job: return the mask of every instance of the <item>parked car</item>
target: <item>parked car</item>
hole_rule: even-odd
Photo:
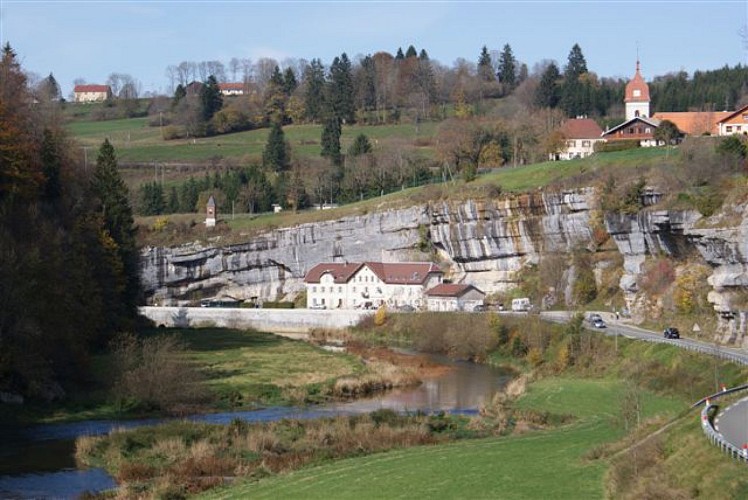
[[[597,313],[590,313],[587,318],[590,324],[593,324],[595,321],[600,320],[602,321],[602,317]]]
[[[607,327],[606,323],[601,319],[603,318],[598,318],[592,321],[592,325],[596,328],[605,328]]]
[[[669,339],[679,339],[680,337],[678,329],[673,327],[668,327],[663,331],[664,338]]]
[[[483,312],[487,311],[487,306],[483,304],[477,304],[473,307],[473,311],[476,312]]]

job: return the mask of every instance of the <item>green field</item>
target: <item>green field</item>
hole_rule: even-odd
[[[163,140],[161,128],[149,126],[150,117],[103,121],[72,121],[67,127],[82,147],[98,148],[105,139],[109,139],[117,151],[118,158],[121,163],[149,163],[153,162],[186,163],[192,162],[203,163],[213,160],[232,158],[239,161],[260,160],[270,130],[266,128],[202,138]],[[431,146],[419,147],[414,144],[415,139],[422,138],[427,142],[435,133],[438,124],[431,122],[418,125],[405,124],[378,126],[343,126],[340,146],[345,150],[359,134],[366,134],[375,146],[399,143],[427,157],[434,155]],[[322,125],[286,125],[283,130],[295,156],[299,158],[312,157],[319,158]]]
[[[602,498],[604,494],[603,476],[607,467],[607,462],[584,457],[592,448],[621,438],[624,430],[615,422],[625,384],[621,381],[561,378],[544,380],[530,386],[528,394],[518,401],[518,407],[574,414],[579,419],[574,423],[554,430],[533,432],[507,437],[470,440],[444,445],[407,449],[337,462],[251,483],[211,492],[203,498],[503,498],[509,499],[558,498]],[[643,414],[647,417],[658,415],[672,417],[687,407],[687,402],[644,392]]]

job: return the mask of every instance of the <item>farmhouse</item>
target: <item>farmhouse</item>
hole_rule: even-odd
[[[218,86],[221,94],[225,96],[230,96],[245,95],[245,87],[243,83],[219,83]]]
[[[577,118],[568,120],[561,127],[560,132],[563,137],[564,145],[563,149],[551,154],[551,160],[567,160],[575,158],[583,158],[590,155],[594,152],[594,144],[603,140],[602,135],[602,130],[594,120],[587,118]]]
[[[748,105],[742,107],[736,111],[727,114],[727,115],[717,122],[717,133],[721,136],[727,136],[736,134],[743,135],[748,135]]]
[[[484,304],[485,293],[471,285],[467,284],[461,284],[443,283],[430,289],[426,292],[427,298],[427,308],[431,311],[473,311],[475,308]]]
[[[382,305],[397,309],[406,306],[419,309],[426,306],[425,291],[442,283],[443,274],[435,264],[426,262],[398,263],[365,262],[361,263],[322,263],[315,266],[305,275],[307,298],[307,307],[314,309],[334,309],[377,308]]]
[[[74,88],[74,98],[75,102],[99,102],[104,101],[112,97],[112,92],[109,85],[102,85],[88,84],[86,85],[76,85]]]
[[[710,111],[704,112],[658,112],[654,114],[652,118],[661,122],[666,120],[672,122],[683,134],[692,136],[713,135],[718,135],[719,131],[719,122],[733,113],[726,111],[717,112]]]

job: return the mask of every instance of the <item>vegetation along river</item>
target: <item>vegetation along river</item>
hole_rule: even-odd
[[[87,421],[37,426],[24,429],[0,429],[0,442],[4,443],[0,451],[0,497],[5,498],[73,498],[86,491],[100,491],[116,487],[114,480],[101,469],[78,469],[74,459],[74,441],[78,436],[104,434],[116,427],[132,427],[157,424],[159,419],[124,421]],[[455,413],[474,413],[512,378],[512,372],[467,362],[450,360],[444,357],[432,356],[433,361],[449,365],[452,369],[437,378],[426,379],[417,387],[388,391],[375,397],[310,407],[274,407],[260,410],[196,415],[187,419],[208,423],[227,424],[236,418],[248,421],[268,421],[286,418],[314,418],[365,413],[384,408],[399,411],[443,411]]]

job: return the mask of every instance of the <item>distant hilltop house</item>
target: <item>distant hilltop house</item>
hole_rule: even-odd
[[[102,102],[112,97],[111,87],[107,85],[84,84],[86,85],[76,85],[74,88],[74,101],[79,103],[92,102]]]
[[[682,134],[694,136],[703,135],[717,135],[722,136],[736,134],[748,135],[748,105],[736,111],[658,112],[650,117],[650,96],[649,87],[641,75],[639,62],[637,59],[635,75],[626,85],[624,98],[625,110],[625,121],[618,125],[596,135],[593,120],[582,118],[567,120],[559,130],[564,139],[564,147],[550,155],[551,160],[565,160],[584,157],[592,153],[597,142],[638,141],[640,147],[663,146],[664,142],[655,138],[656,131],[664,120],[672,122]]]
[[[562,124],[560,131],[563,138],[563,149],[550,155],[550,160],[567,160],[575,158],[583,158],[594,153],[594,147],[597,142],[603,141],[601,128],[594,120],[585,117],[568,120]]]
[[[226,96],[230,96],[245,95],[245,85],[242,83],[219,83],[218,86],[220,91],[222,95]]]

